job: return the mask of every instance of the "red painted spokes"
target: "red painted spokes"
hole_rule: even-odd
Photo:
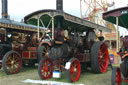
[[[119,69],[117,69],[116,73],[116,77],[115,81],[117,85],[121,85],[121,73]]]
[[[42,61],[42,62],[40,71],[42,76],[44,79],[48,79],[52,77],[53,68],[53,64],[51,60],[48,58]]]
[[[6,63],[6,68],[8,72],[8,73],[13,74],[17,73],[17,71],[18,73],[21,67],[22,61],[20,56],[16,53],[14,53],[10,54],[7,58]]]
[[[99,51],[99,57],[98,58],[100,70],[102,73],[106,72],[108,67],[109,56],[107,48],[105,44],[103,43],[100,48]]]
[[[78,80],[79,79],[81,70],[79,61],[75,59],[71,64],[71,66],[69,70],[70,79],[74,82]]]

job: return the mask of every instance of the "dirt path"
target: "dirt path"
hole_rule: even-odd
[[[21,72],[17,73],[19,74],[11,75],[6,75],[1,69],[0,72],[0,85],[38,85],[36,84],[31,84],[20,82],[27,79],[40,80],[40,79],[37,72],[37,67],[33,68],[22,68]],[[82,72],[81,75],[80,80],[76,83],[82,83],[86,85],[111,85],[111,71],[112,70],[108,69],[108,72],[104,74],[93,74],[93,73],[89,71],[85,72]],[[61,79],[49,79],[52,80],[66,82],[68,82],[66,77],[64,72]]]

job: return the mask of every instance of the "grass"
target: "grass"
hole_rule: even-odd
[[[94,82],[97,83],[95,85],[103,85],[103,83],[108,83],[109,82],[109,84],[105,84],[105,85],[109,85],[110,83],[110,81],[108,81],[110,78],[110,76],[111,72],[109,68],[109,71],[107,73],[103,74],[95,74],[93,73],[89,70],[88,70],[81,72],[80,78],[79,81],[73,83],[79,83],[87,85],[94,85]],[[65,82],[69,82],[67,79],[66,72],[63,72],[62,75],[63,76],[59,79],[52,78],[48,80],[53,81]],[[105,76],[105,74],[107,76],[107,82]],[[91,84],[89,83],[92,82]],[[100,80],[99,78],[100,76]],[[103,78],[103,82],[102,80]],[[100,83],[101,83],[102,84],[100,84]]]
[[[122,82],[122,85],[128,85],[128,83],[126,82]]]
[[[7,76],[4,71],[0,70],[0,77]]]
[[[87,85],[111,85],[111,75],[112,71],[111,73],[111,68],[109,68],[107,73],[103,74],[96,74],[92,73],[90,69],[86,70],[87,71],[82,71],[81,74],[79,81],[75,82],[76,83],[81,83]],[[22,80],[30,79],[35,80],[40,80],[40,79],[37,72],[37,67],[32,67],[34,68],[30,67],[25,67],[21,69],[21,70],[18,74],[12,75],[6,75],[1,69],[0,72],[0,77],[1,79],[4,78],[8,79],[5,81],[8,82],[9,82],[8,80],[11,79],[10,81],[13,82],[13,80],[16,78],[20,80],[17,81]],[[48,80],[51,81],[65,82],[69,82],[67,79],[66,72],[63,72],[62,75],[63,76],[59,79],[52,78]],[[127,83],[123,82],[123,84],[121,85],[128,85]],[[19,85],[23,84],[23,85],[25,84],[24,83],[21,83],[21,84],[17,82],[18,84]],[[24,85],[32,85],[30,84],[26,84]],[[10,85],[15,85],[13,84],[12,84]],[[15,78],[14,79],[13,79],[11,78]]]
[[[15,74],[12,75],[21,75],[26,73],[24,72],[30,72],[28,73],[33,72],[37,70],[37,67],[22,67],[19,73]],[[0,70],[0,77],[7,77],[11,75],[7,75],[3,70]]]

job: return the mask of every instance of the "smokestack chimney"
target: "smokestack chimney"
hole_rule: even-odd
[[[2,18],[8,18],[8,4],[7,0],[2,0]]]
[[[56,0],[56,10],[63,11],[63,0]]]

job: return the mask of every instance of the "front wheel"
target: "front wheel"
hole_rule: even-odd
[[[38,57],[38,61],[39,63],[41,59],[44,58],[48,58],[48,52],[50,47],[48,46],[50,45],[41,45],[43,46],[39,46],[37,50]]]
[[[19,72],[20,69],[22,64],[22,60],[20,54],[18,52],[14,51],[9,51],[8,54],[7,52],[3,58],[2,63],[3,70],[4,70],[6,74],[14,74],[18,72]]]
[[[46,59],[42,59],[39,64],[38,69],[38,73],[40,77],[40,78],[44,80],[45,79],[50,79],[52,77],[53,69],[53,64],[51,60],[52,59],[47,58]]]
[[[105,73],[106,72],[108,67],[109,57],[107,46],[106,47],[105,43],[99,41],[99,42],[94,43],[91,49],[91,63],[92,71],[96,73]]]
[[[119,68],[118,67],[114,67],[116,68],[113,68],[112,72],[112,76],[111,81],[112,85],[121,85],[121,73]]]
[[[80,76],[81,68],[79,60],[75,58],[71,58],[73,59],[70,59],[68,63],[69,63],[70,67],[68,68],[67,69],[67,77],[70,82],[74,82],[79,80]],[[67,64],[67,63],[66,62],[66,64]]]
[[[123,61],[121,64],[121,71],[124,77],[127,78],[128,78],[128,55]]]

